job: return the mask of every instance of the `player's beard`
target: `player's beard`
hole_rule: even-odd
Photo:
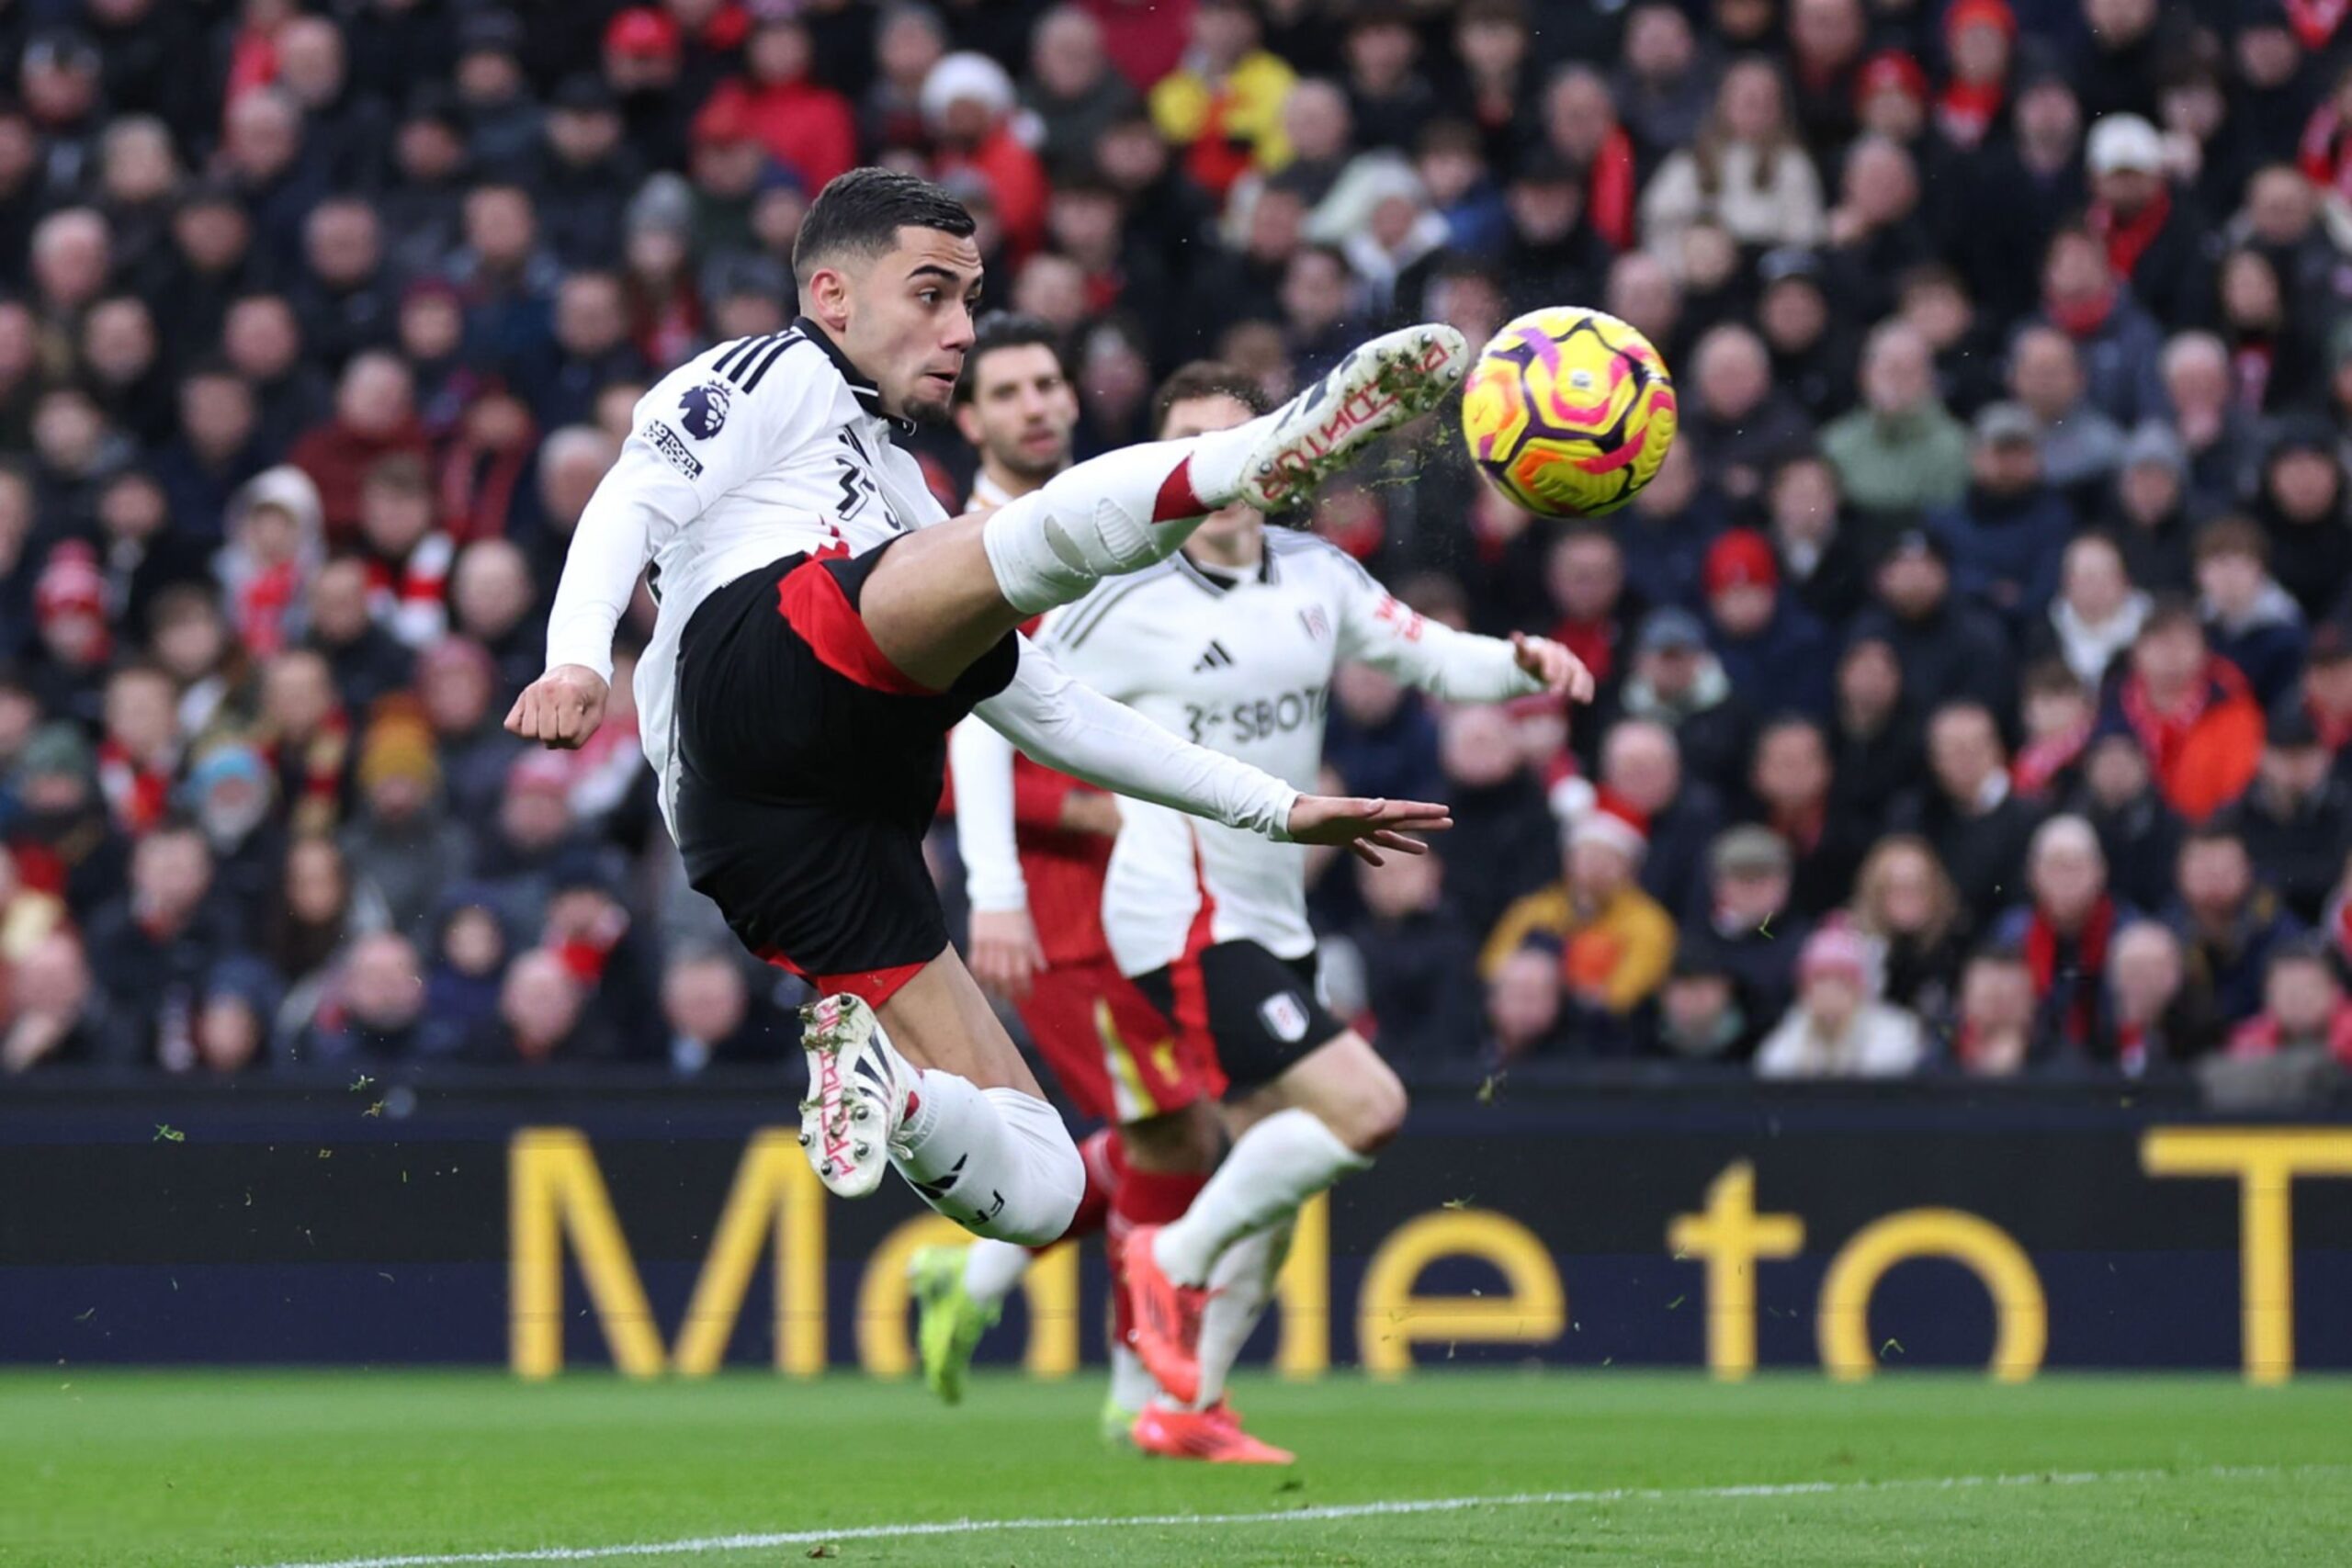
[[[1051,457],[1032,457],[1023,452],[1018,445],[993,449],[991,456],[998,466],[1024,480],[1039,484],[1051,479],[1068,466],[1069,447],[1065,442]]]

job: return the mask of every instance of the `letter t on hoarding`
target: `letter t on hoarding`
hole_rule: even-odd
[[[2237,1177],[2240,1185],[2243,1368],[2246,1380],[2258,1383],[2280,1383],[2291,1378],[2295,1364],[2290,1188],[2295,1177],[2352,1177],[2352,1130],[2187,1127],[2153,1129],[2143,1137],[2143,1168],[2155,1177]]]
[[[1726,1168],[1709,1187],[1704,1212],[1677,1215],[1668,1225],[1668,1243],[1678,1258],[1697,1258],[1705,1265],[1706,1352],[1711,1373],[1719,1380],[1734,1381],[1747,1378],[1756,1365],[1755,1266],[1760,1258],[1791,1258],[1803,1248],[1804,1221],[1794,1214],[1758,1213],[1755,1205],[1755,1172],[1751,1162],[1741,1160]]]

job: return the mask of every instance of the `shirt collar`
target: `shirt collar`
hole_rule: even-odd
[[[797,318],[793,325],[828,355],[866,414],[885,421],[899,434],[910,434],[915,429],[912,422],[889,415],[886,411],[877,387],[857,367],[820,325],[804,315]]]
[[[1261,585],[1274,582],[1278,575],[1272,545],[1262,545],[1261,558],[1253,572],[1221,567],[1205,567],[1196,562],[1182,548],[1170,557],[1182,575],[1207,592],[1221,594],[1253,577]]]

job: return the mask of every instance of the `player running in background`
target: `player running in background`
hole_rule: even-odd
[[[613,631],[647,568],[660,610],[635,682],[646,752],[689,874],[753,953],[808,976],[820,991],[803,1028],[810,1072],[801,1134],[820,1179],[844,1197],[870,1193],[892,1163],[933,1207],[978,1234],[1042,1244],[1066,1229],[1084,1187],[1079,1153],[947,939],[921,846],[943,784],[945,731],[976,707],[1025,747],[1079,775],[1272,837],[1417,849],[1398,829],[1444,821],[1438,807],[1317,798],[1202,749],[1176,746],[1158,726],[1078,685],[1014,633],[1026,619],[1175,550],[1200,516],[1241,496],[1269,506],[1314,483],[1370,436],[1427,406],[1460,377],[1467,351],[1445,328],[1413,328],[1366,345],[1279,415],[1219,438],[1108,453],[993,513],[948,521],[895,437],[913,420],[944,417],[969,344],[981,270],[970,214],[932,184],[889,171],[862,168],[832,181],[808,211],[795,248],[801,316],[786,332],[720,344],[669,374],[638,405],[633,434],[579,521],[549,622],[549,670],[515,702],[507,727],[548,746],[577,747],[598,728],[608,696]]]
[[[1019,869],[1007,888],[982,888],[972,911],[967,960],[982,987],[1015,1005],[1037,1052],[1078,1110],[1106,1124],[1081,1143],[1089,1189],[1066,1239],[1078,1240],[1111,1224],[1114,1245],[1125,1233],[1138,1190],[1146,1195],[1145,1218],[1176,1218],[1200,1182],[1187,1150],[1172,1204],[1148,1206],[1156,1183],[1165,1186],[1147,1144],[1139,1185],[1127,1187],[1127,1160],[1117,1125],[1186,1104],[1222,1087],[1204,1053],[1179,1050],[1172,1025],[1114,966],[1100,917],[1103,882],[1119,819],[1114,798],[1022,755],[1002,767],[1010,748],[983,724],[967,720],[950,739],[950,761],[976,744],[990,760],[978,770],[979,795],[968,805],[958,793],[958,828],[1012,838],[978,853],[980,864]],[[956,394],[958,429],[981,455],[970,505],[1001,505],[1036,489],[1067,466],[1079,408],[1051,327],[1036,319],[1000,314],[982,320]],[[922,1364],[928,1384],[949,1404],[959,1401],[974,1351],[1031,1260],[1027,1248],[995,1245],[922,1248],[910,1262]],[[1125,1292],[1113,1290],[1112,1389],[1104,1412],[1104,1435],[1121,1442],[1154,1385],[1127,1344]]]
[[[1407,1104],[1402,1085],[1368,1043],[1333,1019],[1315,997],[1315,940],[1306,917],[1303,853],[1250,842],[1147,805],[1122,803],[1123,825],[1107,877],[1104,922],[1118,966],[1180,1021],[1204,1021],[1231,1089],[1223,1114],[1238,1135],[1228,1156],[1172,1224],[1138,1224],[1123,1247],[1136,1298],[1137,1345],[1166,1391],[1137,1416],[1132,1436],[1148,1452],[1235,1462],[1286,1462],[1290,1456],[1245,1434],[1222,1400],[1224,1377],[1268,1302],[1297,1206],[1367,1160],[1396,1130]],[[1447,701],[1498,701],[1546,690],[1589,700],[1591,677],[1566,649],[1543,638],[1464,637],[1406,610],[1335,547],[1313,536],[1266,527],[1257,510],[1231,506],[1203,524],[1181,552],[1049,617],[1039,642],[1171,729],[1296,780],[1318,770],[1330,674],[1343,658],[1372,663]],[[1260,407],[1253,386],[1229,368],[1200,365],[1179,371],[1160,392],[1160,435],[1170,438],[1241,427]],[[1189,1152],[1196,1182],[1214,1162],[1219,1140],[1214,1105],[1204,1098],[1122,1128],[1131,1169],[1147,1147]],[[1005,901],[1007,871],[988,859],[1002,837],[976,834],[964,845],[977,908]],[[978,805],[981,735],[958,749],[963,817]]]

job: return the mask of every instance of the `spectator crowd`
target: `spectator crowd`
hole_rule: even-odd
[[[537,667],[565,543],[651,378],[711,343],[787,324],[792,239],[814,192],[861,162],[928,173],[977,215],[992,297],[1054,327],[1080,395],[1080,455],[1142,437],[1156,380],[1190,358],[1223,358],[1280,395],[1385,323],[1442,318],[1479,342],[1524,309],[1589,302],[1641,327],[1680,377],[1681,435],[1657,481],[1606,525],[1532,519],[1477,479],[1449,420],[1424,426],[1303,517],[1435,619],[1560,637],[1600,679],[1594,706],[1443,710],[1353,667],[1334,685],[1328,766],[1351,793],[1450,800],[1459,824],[1427,860],[1312,863],[1332,998],[1408,1069],[1607,1057],[1732,1065],[1769,1077],[2175,1072],[2205,1062],[2352,1063],[2352,7],[2319,0],[0,0],[0,1075],[87,1063],[212,1074],[424,1062],[637,1061],[673,1072],[787,1056],[789,989],[732,948],[663,839],[625,694],[648,603],[626,625],[615,715],[581,753],[527,750],[499,722]],[[953,510],[973,461],[945,427],[915,443]]]

